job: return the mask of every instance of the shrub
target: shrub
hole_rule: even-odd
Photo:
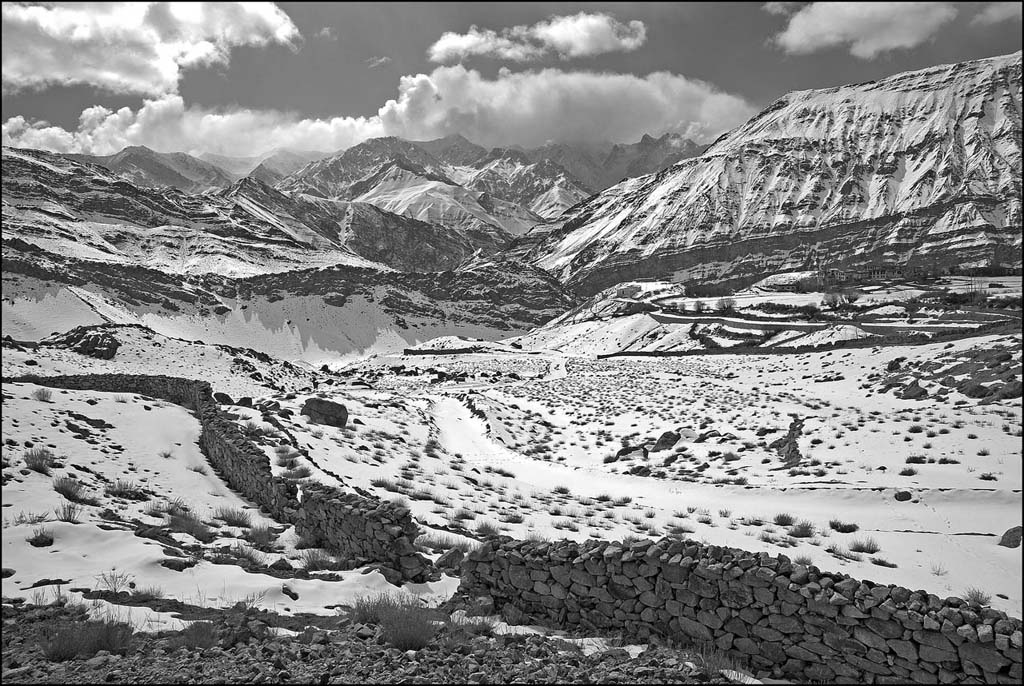
[[[135,599],[143,601],[149,601],[159,599],[164,597],[163,588],[156,586],[133,589],[132,596]]]
[[[829,521],[830,528],[840,533],[851,533],[857,531],[860,527],[854,523],[845,523],[837,519],[833,519]]]
[[[874,554],[880,550],[880,547],[876,541],[870,537],[863,539],[854,539],[850,544],[849,549],[853,552],[870,554]]]
[[[927,460],[926,456],[920,455],[913,455],[907,457],[905,461],[906,464],[925,464]]]
[[[84,488],[82,483],[76,479],[69,476],[65,476],[54,479],[53,484],[53,489],[68,500],[73,502],[94,504],[90,498],[83,497],[82,493]]]
[[[198,540],[205,542],[211,541],[214,537],[212,532],[208,526],[192,513],[187,511],[168,515],[168,525],[172,530],[189,534]]]
[[[251,420],[246,422],[243,428],[243,432],[250,437],[257,437],[262,435],[264,430],[263,426],[259,423]]]
[[[480,536],[485,537],[494,536],[498,535],[500,531],[497,526],[489,522],[479,522],[476,527],[476,531]]]
[[[861,560],[861,556],[855,553],[850,552],[837,544],[832,544],[825,549],[830,553],[842,559],[857,561]]]
[[[982,473],[979,477],[979,479],[987,481],[997,481],[998,479],[994,474],[990,473]]]
[[[30,394],[35,400],[43,402],[49,402],[52,397],[52,391],[48,388],[38,388]]]
[[[964,591],[963,599],[971,605],[976,606],[986,606],[990,604],[991,600],[991,596],[980,589],[975,587],[969,587]]]
[[[813,523],[807,520],[803,520],[789,528],[788,535],[795,538],[809,538],[813,536],[815,532],[815,527]]]
[[[43,653],[50,661],[59,662],[79,657],[90,657],[102,650],[115,654],[127,654],[134,631],[129,624],[108,619],[98,622],[77,622],[65,623],[43,629],[40,644]]]
[[[251,519],[249,513],[239,508],[219,507],[214,514],[214,518],[222,520],[226,524],[230,526],[243,527],[247,527],[251,526]]]
[[[181,641],[184,646],[194,649],[204,649],[211,648],[218,643],[218,635],[215,626],[212,622],[204,621],[196,621],[183,630],[181,636]]]
[[[105,490],[106,494],[114,497],[118,497],[136,501],[145,501],[149,499],[143,488],[132,481],[117,479],[114,484],[108,485]]]
[[[49,471],[55,460],[54,455],[47,449],[43,447],[34,447],[25,451],[24,458],[27,468],[45,475],[49,475]]]
[[[414,598],[404,598],[392,605],[384,608],[381,617],[380,623],[385,641],[394,648],[404,651],[409,650],[418,650],[428,645],[435,635],[437,630],[434,620],[435,612],[427,608],[420,606]]]
[[[557,486],[552,490],[556,494],[566,495],[570,494],[570,488],[563,486]]]
[[[33,535],[25,540],[35,547],[46,547],[52,545],[54,541],[52,530],[44,527],[39,527],[33,530]]]
[[[795,522],[795,518],[791,514],[785,513],[776,514],[773,520],[776,525],[781,526],[791,526]]]
[[[276,540],[276,535],[269,525],[259,525],[250,527],[245,537],[256,548],[262,550],[268,550],[273,547]]]
[[[794,558],[793,561],[797,564],[808,566],[813,564],[813,560],[810,556],[806,555],[802,555]]]
[[[264,559],[263,554],[250,547],[240,543],[237,543],[231,547],[231,553],[238,559],[247,561],[251,564],[257,566],[264,566]]]
[[[372,624],[380,624],[385,611],[397,605],[399,600],[393,595],[386,592],[371,596],[365,596],[357,598],[350,614],[353,623]]]
[[[895,563],[890,562],[882,558],[876,557],[870,558],[871,563],[880,566],[890,568],[896,568],[898,565]]]
[[[915,476],[919,471],[914,468],[910,467],[906,467],[899,472],[899,476]]]
[[[312,473],[309,467],[303,465],[287,470],[281,473],[281,476],[288,479],[301,479],[308,478]]]
[[[308,571],[329,571],[337,568],[338,564],[334,557],[322,549],[318,548],[311,548],[304,551],[301,557],[304,567]]]
[[[64,502],[60,507],[54,509],[55,517],[60,521],[71,523],[78,523],[83,508],[76,504],[68,502]]]

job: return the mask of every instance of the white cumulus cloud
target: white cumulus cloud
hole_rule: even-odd
[[[639,19],[623,23],[608,14],[580,12],[574,15],[552,17],[532,25],[520,25],[498,31],[471,26],[466,33],[445,32],[428,50],[429,60],[440,63],[459,61],[472,56],[483,56],[518,61],[528,61],[554,56],[564,59],[588,57],[611,52],[628,52],[638,49],[646,41],[646,26]]]
[[[931,38],[944,25],[956,17],[957,9],[950,2],[815,2],[803,7],[789,18],[787,27],[774,38],[775,43],[789,54],[806,54],[839,46],[849,46],[850,54],[862,59],[870,59],[889,51],[916,47]],[[781,3],[770,3],[766,10],[778,14],[782,10]]]
[[[677,132],[703,142],[747,120],[756,110],[746,101],[701,81],[662,71],[645,76],[550,69],[513,73],[504,69],[492,80],[461,65],[436,68],[429,74],[402,76],[397,97],[385,103],[374,117],[304,118],[294,114],[268,110],[237,109],[217,111],[185,104],[179,95],[169,94],[146,100],[140,108],[113,111],[99,105],[82,111],[77,128],[70,130],[17,116],[2,124],[3,145],[108,155],[128,145],[145,145],[160,151],[211,152],[230,155],[254,155],[278,147],[332,151],[345,148],[375,136],[395,135],[413,139],[430,139],[458,132],[486,146],[541,145],[548,141],[636,141],[645,133]]]
[[[232,47],[276,43],[295,47],[302,37],[290,18],[272,2],[221,3],[217,2],[179,3],[134,2],[116,3],[49,3],[45,5],[27,5],[3,2],[2,8],[2,80],[4,91],[72,84],[90,84],[115,92],[156,96],[176,92],[183,69],[228,62]]]
[[[378,118],[339,117],[323,119],[311,119],[272,110],[237,109],[229,111],[214,111],[195,106],[187,106],[178,94],[168,94],[144,102],[137,111],[126,107],[116,111],[100,106],[91,107],[81,113],[77,130],[71,131],[42,122],[31,122],[20,116],[9,118],[2,126],[2,145],[52,150],[58,152],[79,152],[102,155],[114,153],[129,145],[145,145],[161,152],[183,151],[197,154],[203,151],[229,155],[256,155],[275,148],[305,149],[330,151],[348,147],[368,138],[385,135]]]
[[[972,19],[971,24],[978,25],[990,25],[1012,20],[1021,21],[1022,17],[1022,3],[1018,1],[1012,2],[995,2],[987,3],[981,11]]]
[[[386,103],[378,113],[388,133],[416,140],[459,133],[484,145],[540,145],[549,140],[635,141],[645,133],[658,135],[672,130],[696,139],[708,139],[746,120],[755,109],[742,98],[721,92],[709,84],[663,71],[644,76],[549,69],[513,73],[503,68],[494,80],[485,78],[478,71],[457,65],[435,69],[432,73],[402,77],[397,98]]]

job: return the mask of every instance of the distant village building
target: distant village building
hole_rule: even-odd
[[[617,287],[616,296],[622,298],[635,298],[642,290],[640,285],[636,284],[628,284]]]

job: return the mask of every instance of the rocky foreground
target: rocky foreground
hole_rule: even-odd
[[[613,648],[586,656],[576,645],[559,639],[537,635],[491,635],[475,633],[481,629],[444,625],[426,648],[404,651],[389,646],[379,627],[351,622],[346,618],[330,618],[331,630],[308,628],[296,635],[272,636],[268,630],[282,618],[262,610],[223,611],[206,626],[211,631],[200,633],[165,631],[152,634],[135,634],[119,654],[106,651],[56,662],[42,650],[57,628],[85,621],[86,607],[3,604],[2,683],[566,683],[734,683],[719,671],[729,666],[714,657],[667,647],[653,647],[633,659],[625,649]]]

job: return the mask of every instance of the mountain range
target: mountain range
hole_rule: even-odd
[[[159,152],[137,146],[103,157],[3,148],[4,326],[29,333],[46,326],[35,319],[66,306],[77,324],[104,321],[142,323],[171,335],[212,337],[236,345],[238,335],[264,341],[264,349],[310,360],[414,343],[429,333],[504,336],[524,332],[586,297],[623,281],[644,279],[741,287],[778,272],[879,267],[932,270],[956,266],[1021,266],[1021,54],[901,73],[875,82],[789,93],[706,148],[670,133],[628,145],[552,143],[536,149],[484,148],[457,134],[429,142],[377,137],[332,155],[281,150],[252,159]]]

